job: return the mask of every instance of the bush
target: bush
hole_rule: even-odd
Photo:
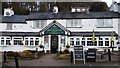
[[[66,49],[61,53],[66,54],[70,53],[68,49]]]

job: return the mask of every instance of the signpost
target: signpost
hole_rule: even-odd
[[[96,53],[95,49],[88,49],[87,52],[87,56],[86,59],[87,57],[87,62],[96,62]]]
[[[75,46],[74,47],[74,56],[73,54],[74,60],[74,65],[76,61],[83,61],[85,65],[85,57],[84,50],[82,45],[77,46],[79,45]]]

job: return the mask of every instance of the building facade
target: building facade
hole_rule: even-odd
[[[115,47],[114,50],[118,50],[118,43],[117,45],[118,39],[118,21],[120,17],[120,14],[116,12],[71,12],[65,13],[60,12],[56,13],[32,13],[28,15],[20,15],[4,16],[0,16],[2,20],[1,19],[0,28],[0,32],[1,36],[0,37],[0,50],[3,51],[15,51],[32,50],[36,50],[36,49],[40,51],[43,50],[43,49],[38,46],[43,45],[44,47],[45,52],[55,53],[60,51],[61,49],[62,51],[67,48],[65,47],[68,45],[70,46],[69,50],[72,51],[74,45],[83,45],[87,51],[88,48],[94,48],[98,50],[98,51],[102,51],[109,48],[110,46]],[[94,43],[92,42],[93,36],[92,38],[93,32],[95,36],[94,39],[95,39]],[[111,41],[112,36],[111,35],[115,36],[113,41]],[[93,31],[94,29],[94,33]]]

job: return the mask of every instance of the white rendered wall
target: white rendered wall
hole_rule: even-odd
[[[97,28],[97,21],[98,23],[97,19],[82,19],[82,27],[80,28],[66,28],[71,31],[75,32],[79,31],[77,32],[86,31],[92,31],[94,29],[96,31],[112,31],[112,30],[117,32],[118,34],[118,19],[113,19],[113,28]],[[6,30],[6,28],[7,28],[5,23],[0,23],[0,31],[12,31],[25,32],[38,32],[42,29],[34,29],[33,26],[33,21],[26,21],[27,23],[22,24],[24,23],[19,24],[21,23],[13,23],[13,27],[12,25],[13,29],[14,30]],[[66,21],[64,18],[63,20],[59,19],[60,20],[56,20],[58,22],[65,27],[66,27]],[[47,25],[46,26],[52,22],[55,20],[48,20],[47,21]]]

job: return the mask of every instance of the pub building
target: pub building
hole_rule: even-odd
[[[120,17],[120,14],[117,12],[108,11],[104,12],[91,12],[87,11],[83,12],[58,12],[58,8],[57,7],[53,9],[57,10],[54,12],[37,12],[31,13],[28,15],[15,15],[13,10],[9,8],[5,9],[4,14],[5,15],[1,15],[0,32],[1,36],[0,37],[0,50],[3,51],[15,51],[32,50],[36,50],[40,51],[43,49],[38,46],[43,45],[44,47],[45,52],[56,53],[60,51],[61,49],[62,51],[67,48],[65,47],[68,45],[70,46],[69,51],[73,50],[74,45],[83,45],[87,51],[88,48],[94,48],[98,50],[99,51],[103,51],[106,49],[110,48],[111,46],[114,47],[114,50],[118,51],[118,43],[117,45],[118,39],[118,21]],[[93,37],[93,33],[94,35],[94,44],[92,41]],[[113,40],[111,42],[111,39],[115,39]],[[94,29],[94,33],[93,31]]]

